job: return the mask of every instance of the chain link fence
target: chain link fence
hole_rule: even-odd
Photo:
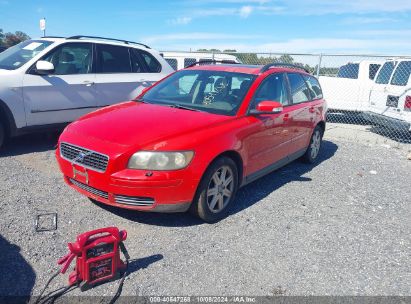
[[[327,121],[331,123],[333,127],[339,127],[342,131],[336,132],[342,136],[346,133],[356,133],[361,141],[367,140],[367,133],[376,134],[379,141],[388,142],[394,145],[411,144],[411,57],[364,55],[315,54],[250,53],[208,51],[202,52],[171,52],[165,51],[161,53],[174,69],[180,69],[196,62],[203,61],[205,65],[210,60],[222,61],[224,63],[232,63],[236,62],[245,64],[262,65],[274,62],[294,64],[305,68],[312,74],[317,76],[322,87],[324,97],[327,101],[328,107]]]

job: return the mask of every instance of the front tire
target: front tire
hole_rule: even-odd
[[[314,163],[317,159],[320,152],[323,134],[323,130],[320,126],[316,126],[311,137],[309,146],[303,157],[303,160],[308,163]]]
[[[206,222],[211,223],[218,221],[227,216],[230,207],[235,197],[236,192],[238,188],[238,170],[236,164],[232,159],[225,157],[220,157],[212,163],[206,171],[199,185],[193,202],[190,208],[190,212],[197,216]]]

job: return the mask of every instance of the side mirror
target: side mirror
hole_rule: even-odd
[[[258,104],[256,109],[254,109],[250,110],[250,113],[253,114],[278,114],[282,112],[283,110],[283,106],[280,102],[274,101],[270,101],[266,100],[268,101],[262,101],[259,103]]]
[[[47,75],[53,73],[55,69],[53,63],[46,61],[39,60],[36,64],[36,70],[37,74],[42,75]]]

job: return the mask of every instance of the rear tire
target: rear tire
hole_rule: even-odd
[[[6,130],[3,124],[0,121],[0,150],[1,150],[6,141],[6,136],[7,138]]]
[[[320,152],[323,134],[323,129],[319,126],[317,125],[314,130],[308,147],[306,152],[305,153],[302,158],[304,162],[310,163],[314,163],[317,159]]]
[[[220,157],[212,163],[206,171],[198,187],[194,200],[191,205],[190,212],[196,216],[209,223],[213,223],[218,221],[227,216],[229,210],[235,197],[236,192],[238,188],[238,170],[236,164],[232,159],[225,157]]]

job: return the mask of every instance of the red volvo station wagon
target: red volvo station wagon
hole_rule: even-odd
[[[123,208],[145,211],[170,212],[182,212],[190,210],[206,222],[214,222],[226,216],[239,188],[298,158],[314,163],[318,156],[325,127],[326,105],[317,79],[300,67],[284,64],[273,63],[265,66],[243,65],[195,65],[176,72],[152,86],[134,100],[107,107],[84,116],[67,127],[60,137],[56,156],[61,170],[68,185],[95,201]]]

